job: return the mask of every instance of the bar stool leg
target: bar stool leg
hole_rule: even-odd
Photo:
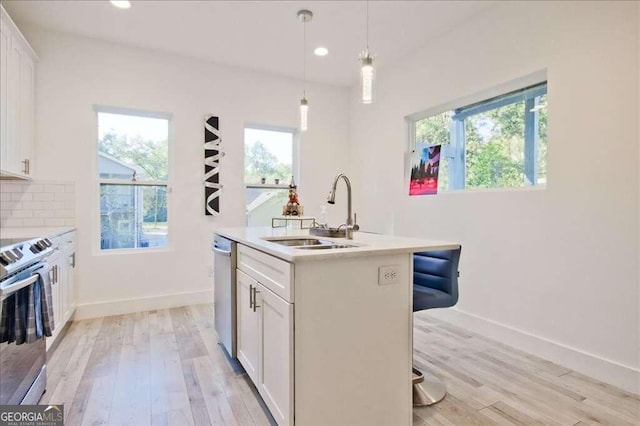
[[[446,387],[442,382],[435,378],[426,382],[425,382],[423,373],[414,367],[413,370],[413,378],[412,382],[413,392],[413,406],[427,406],[432,405],[442,400],[446,394]]]

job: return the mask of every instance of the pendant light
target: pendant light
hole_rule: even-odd
[[[360,54],[361,68],[361,95],[362,103],[369,104],[373,102],[374,94],[374,78],[373,57],[369,49],[369,0],[366,0],[366,49]]]
[[[300,102],[300,131],[307,131],[308,127],[308,101],[306,97],[306,91],[304,87],[306,86],[306,23],[312,21],[313,13],[308,10],[304,9],[297,12],[297,16],[299,21],[303,23],[303,96]]]

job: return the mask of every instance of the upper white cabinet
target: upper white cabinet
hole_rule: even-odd
[[[0,6],[1,19],[0,58],[0,163],[0,176],[7,178],[20,178],[27,179],[31,177],[34,139],[35,101],[35,65],[37,58],[34,52],[2,6]]]

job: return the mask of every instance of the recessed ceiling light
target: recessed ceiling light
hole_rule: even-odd
[[[131,5],[130,1],[126,0],[110,0],[111,3],[115,6],[122,9],[127,9],[131,7]]]
[[[328,53],[328,49],[324,47],[318,47],[314,50],[314,54],[318,56],[326,56]]]

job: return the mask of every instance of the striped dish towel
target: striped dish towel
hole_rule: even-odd
[[[9,297],[2,302],[1,314],[0,321],[0,343],[4,343],[6,342],[11,343],[15,341],[15,321],[16,317],[15,313],[16,301],[16,297]]]
[[[50,277],[49,273],[50,269],[48,265],[46,265],[37,271],[38,275],[40,276],[39,283],[41,287],[41,297],[42,325],[44,336],[52,336],[52,331],[54,330],[55,326],[53,307],[53,303],[51,285]]]

